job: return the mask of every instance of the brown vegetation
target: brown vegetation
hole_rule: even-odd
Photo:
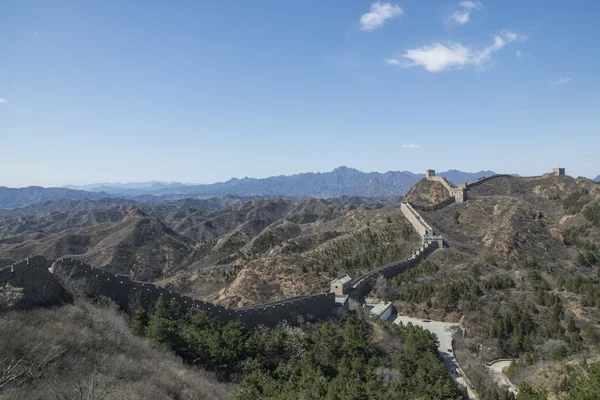
[[[127,322],[112,305],[99,306],[83,301],[79,301],[75,304],[52,309],[40,309],[0,314],[0,399],[163,399],[167,398],[190,399],[220,399],[229,398],[230,386],[216,381],[212,373],[186,368],[179,359],[163,350],[150,347],[146,341],[132,334]]]

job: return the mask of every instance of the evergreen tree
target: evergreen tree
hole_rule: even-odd
[[[144,336],[146,331],[147,326],[149,321],[148,315],[145,309],[140,306],[135,312],[130,324],[132,329],[134,333],[140,336]]]

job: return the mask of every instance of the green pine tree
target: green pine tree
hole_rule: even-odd
[[[132,329],[134,333],[140,336],[145,336],[146,328],[148,324],[149,320],[148,315],[145,309],[140,306],[135,312],[130,324]]]

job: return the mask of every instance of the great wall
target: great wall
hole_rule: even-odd
[[[304,320],[317,320],[335,316],[341,305],[347,307],[347,303],[340,304],[334,292],[325,292],[242,308],[234,309],[192,298],[146,282],[135,281],[124,275],[116,275],[99,268],[92,267],[73,258],[64,258],[54,261],[48,260],[40,256],[35,256],[0,269],[0,284],[7,283],[23,287],[29,274],[48,270],[54,274],[84,282],[87,292],[96,296],[103,296],[113,299],[122,309],[131,312],[141,304],[148,308],[161,297],[166,301],[174,300],[185,310],[201,310],[206,311],[226,322],[238,320],[250,328],[262,325],[272,327],[285,320],[291,324]],[[422,238],[422,244],[419,250],[403,260],[379,267],[351,281],[344,295],[359,302],[370,291],[379,276],[390,278],[416,265],[436,249],[444,246],[441,236],[435,236],[433,230],[409,204],[401,203],[401,210]]]
[[[335,316],[341,305],[348,307],[347,298],[360,302],[372,288],[378,277],[391,278],[416,265],[437,249],[444,246],[443,238],[435,233],[433,229],[416,210],[427,211],[441,209],[453,203],[467,201],[467,190],[492,179],[509,175],[495,175],[480,179],[474,183],[454,185],[444,178],[436,176],[434,170],[427,170],[426,179],[441,182],[448,190],[451,196],[433,206],[418,206],[405,201],[400,204],[401,211],[422,239],[421,248],[404,260],[382,266],[354,279],[344,283],[340,292],[334,289],[334,280],[330,291],[242,308],[235,309],[195,299],[155,285],[151,283],[135,281],[124,275],[116,275],[101,269],[92,267],[72,258],[64,258],[54,261],[48,260],[40,256],[31,257],[0,269],[0,284],[8,283],[14,286],[25,286],[26,282],[32,280],[38,283],[43,280],[50,282],[34,290],[38,298],[43,299],[50,284],[55,281],[54,277],[49,276],[48,271],[84,281],[87,288],[93,295],[110,297],[123,309],[130,312],[140,304],[148,308],[161,297],[166,301],[174,300],[187,310],[193,309],[206,311],[226,322],[237,320],[251,328],[261,325],[272,327],[285,320],[292,324],[301,320],[315,320]],[[564,175],[564,169],[553,169],[553,175]]]

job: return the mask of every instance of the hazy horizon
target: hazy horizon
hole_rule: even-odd
[[[86,190],[81,188],[87,186],[91,186],[95,187],[104,186],[110,187],[114,185],[115,187],[128,185],[145,184],[179,184],[191,186],[200,185],[208,185],[226,182],[233,179],[264,179],[281,176],[289,176],[305,174],[323,174],[332,172],[340,168],[346,168],[356,170],[362,173],[374,173],[383,174],[391,172],[410,173],[417,175],[424,175],[425,171],[398,170],[376,171],[363,171],[353,167],[342,165],[328,171],[307,171],[289,174],[269,175],[261,177],[249,176],[234,176],[223,180],[210,182],[185,182],[176,180],[164,181],[154,179],[145,181],[134,181],[92,182],[86,182],[79,184],[68,183],[54,186],[35,185],[15,186],[0,185],[9,188],[22,188],[34,186],[64,188],[75,188],[79,190]],[[523,177],[532,176],[539,176],[551,172],[552,168],[540,169],[539,173],[532,175],[526,175],[522,174],[517,171],[496,171],[489,169],[478,169],[470,171],[459,170],[452,168],[445,170],[436,169],[437,174],[443,174],[452,171],[456,171],[475,174],[475,173],[491,171],[497,174],[516,174]],[[569,173],[569,169],[567,166],[566,171],[566,175],[576,177]],[[600,174],[595,176],[585,177],[593,180]]]

